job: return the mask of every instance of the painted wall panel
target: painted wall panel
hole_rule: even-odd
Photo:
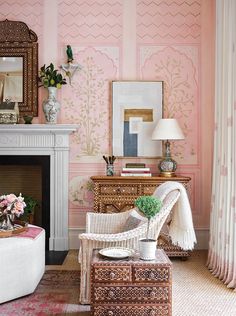
[[[173,152],[179,164],[178,172],[191,177],[191,201],[195,226],[199,228],[208,228],[210,208],[213,125],[214,85],[214,54],[215,0],[116,0],[112,1],[102,0],[62,0],[50,2],[54,13],[52,22],[46,15],[48,0],[15,1],[7,0],[0,4],[0,17],[26,22],[39,36],[39,66],[51,60],[58,66],[66,61],[66,45],[71,44],[74,55],[74,61],[82,64],[82,70],[76,73],[70,85],[63,86],[57,95],[62,105],[58,123],[78,123],[78,131],[71,136],[69,191],[69,226],[83,228],[85,224],[85,213],[92,209],[93,198],[90,175],[105,174],[105,165],[101,155],[110,153],[110,135],[111,81],[127,79],[138,80],[164,80],[164,117],[177,117],[186,136],[185,140],[173,142]],[[44,123],[41,103],[48,93],[42,88],[39,94],[40,116],[33,121]],[[151,169],[153,173],[157,173],[157,159],[142,159]],[[114,166],[118,174],[127,160],[119,158]],[[48,33],[52,23],[58,27],[54,35]],[[49,47],[54,47],[52,52]],[[47,50],[43,49],[47,44]],[[47,51],[47,56],[43,53]],[[137,157],[134,161],[139,161]]]

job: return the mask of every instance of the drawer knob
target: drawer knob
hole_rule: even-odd
[[[113,316],[114,315],[113,311],[108,311],[108,316]]]
[[[110,272],[110,278],[113,279],[115,278],[115,273],[114,272]]]
[[[116,193],[119,194],[121,193],[121,188],[119,186],[116,190]]]
[[[155,274],[152,272],[149,273],[149,278],[154,279],[155,278]]]
[[[108,293],[108,295],[110,298],[114,297],[115,294],[114,291],[110,290]]]
[[[151,290],[149,294],[151,298],[154,298],[155,296],[155,291]]]

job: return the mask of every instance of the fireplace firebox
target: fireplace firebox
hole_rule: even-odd
[[[46,233],[46,238],[45,242],[46,250],[49,250],[50,224],[50,156],[25,156],[0,156],[0,169],[4,168],[1,172],[2,175],[4,175],[4,183],[0,188],[0,194],[13,193],[17,194],[22,193],[23,196],[28,195],[33,196],[37,201],[40,195],[40,199],[38,202],[39,206],[36,208],[36,212],[40,212],[42,214],[35,214],[33,224],[40,226],[44,228]],[[17,172],[21,166],[24,168],[24,166],[30,167],[39,166],[41,171],[39,173],[30,174],[31,168],[27,171],[27,169],[23,169],[23,173],[27,173],[29,174],[22,174],[21,172]],[[36,188],[41,192],[34,197],[34,188],[31,188],[37,180],[40,184],[40,188]],[[17,180],[15,185],[14,183],[14,178],[9,180],[9,185],[7,185],[8,178],[7,175],[10,169],[14,172],[14,176]],[[6,186],[10,187],[8,191],[3,191]],[[35,176],[35,174],[41,179],[33,179]],[[20,180],[19,177],[25,178]],[[28,182],[25,186],[24,182]]]

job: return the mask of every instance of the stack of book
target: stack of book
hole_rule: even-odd
[[[134,168],[136,167],[126,167],[122,169],[121,176],[146,176],[148,177],[152,175],[150,171],[150,168],[146,167]]]

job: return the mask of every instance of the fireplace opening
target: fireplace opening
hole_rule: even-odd
[[[0,155],[0,172],[2,180],[0,186],[0,195],[5,194],[13,193],[17,194],[22,193],[22,196],[26,195],[31,196],[38,201],[38,205],[36,206],[33,220],[33,224],[45,228],[46,236],[45,246],[46,250],[49,250],[50,224],[50,156],[38,155],[37,156],[31,155],[16,155],[12,156],[4,155]]]

